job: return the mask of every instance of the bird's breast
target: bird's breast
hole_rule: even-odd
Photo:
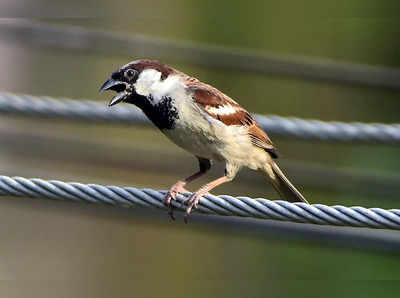
[[[179,114],[172,98],[167,96],[163,97],[160,101],[155,102],[150,95],[146,100],[147,100],[146,104],[139,106],[150,120],[161,130],[169,130],[174,128],[176,122],[179,118]]]

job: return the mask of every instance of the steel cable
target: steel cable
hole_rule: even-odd
[[[226,195],[216,196],[209,194],[201,199],[197,210],[202,213],[229,216],[240,216],[303,223],[309,223],[321,225],[332,225],[377,228],[400,230],[400,209],[387,210],[376,208],[333,206],[328,206],[320,204],[309,205],[304,203],[291,203],[284,201],[273,201],[261,198],[254,199],[247,197],[234,197]],[[68,200],[92,203],[100,203],[118,206],[130,207],[134,206],[153,207],[165,209],[163,200],[167,191],[158,191],[151,189],[139,189],[132,187],[104,186],[96,184],[68,183],[60,181],[36,179],[30,179],[19,177],[0,176],[0,196],[13,196],[22,197],[45,198],[56,200]],[[177,210],[184,211],[185,207],[181,204],[190,193],[178,196],[177,201],[172,203]]]
[[[4,92],[0,92],[0,113],[8,113],[39,117],[61,118],[88,121],[102,121],[114,123],[149,125],[149,121],[140,110],[132,106],[119,106],[108,108],[105,103],[101,103],[87,100],[81,101],[66,99],[56,99],[45,96],[20,95]],[[365,123],[353,122],[355,123],[332,122],[327,122],[316,120],[306,120],[293,117],[287,117],[254,115],[261,127],[271,135],[279,135],[287,137],[311,140],[326,141],[357,142],[392,143],[400,143],[400,124]]]

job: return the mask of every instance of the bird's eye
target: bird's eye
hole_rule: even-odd
[[[128,80],[132,80],[136,77],[137,73],[136,71],[132,69],[128,69],[127,71],[126,69],[124,76],[125,74],[125,76]]]

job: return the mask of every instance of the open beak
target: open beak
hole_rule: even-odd
[[[118,92],[116,96],[112,98],[108,105],[110,107],[118,103],[123,101],[128,95],[128,93],[126,90],[126,83],[110,78],[103,84],[99,91],[101,92],[109,90],[112,90]]]

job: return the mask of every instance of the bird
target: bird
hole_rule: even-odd
[[[197,208],[199,202],[202,197],[216,187],[224,183],[232,181],[241,168],[246,167],[264,173],[281,198],[290,202],[308,202],[284,174],[276,162],[278,156],[276,147],[263,129],[259,125],[251,114],[230,97],[214,87],[156,60],[146,59],[139,59],[131,62],[114,71],[101,87],[100,92],[110,90],[118,93],[108,102],[110,107],[122,102],[135,105],[146,115],[161,132],[177,145],[195,156],[199,164],[199,170],[186,178],[178,181],[170,188],[164,199],[164,203],[167,207],[169,216],[174,219],[172,200],[176,200],[177,195],[188,192],[184,186],[204,175],[211,167],[213,162],[221,162],[226,163],[224,173],[221,177],[202,186],[184,201],[186,208],[184,219],[186,223],[193,209]]]

